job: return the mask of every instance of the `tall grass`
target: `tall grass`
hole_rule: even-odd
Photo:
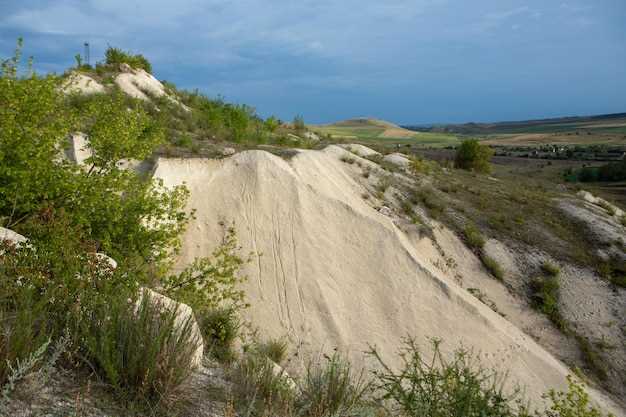
[[[109,305],[102,306],[94,311],[91,319],[83,324],[82,333],[86,356],[92,361],[98,372],[120,395],[123,399],[141,404],[166,405],[175,401],[183,383],[191,372],[192,357],[197,345],[193,335],[191,317],[183,323],[177,323],[177,311],[163,308],[151,299],[147,292],[137,304],[131,303],[125,298],[117,299]]]

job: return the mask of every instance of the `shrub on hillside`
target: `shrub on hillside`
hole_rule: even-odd
[[[423,355],[414,339],[408,338],[400,352],[402,363],[397,371],[385,363],[377,351],[373,348],[370,353],[379,365],[379,369],[374,372],[376,387],[380,393],[380,399],[388,403],[393,415],[402,415],[418,417],[511,417],[525,414],[523,410],[518,414],[521,399],[519,390],[515,390],[510,394],[505,393],[505,376],[494,370],[484,368],[480,363],[479,357],[464,349],[457,349],[449,360],[440,352],[440,341],[433,341],[433,354],[429,358]]]
[[[230,308],[219,307],[217,308],[203,309],[196,312],[196,316],[205,341],[205,345],[208,350],[210,355],[221,362],[231,362],[235,357],[233,350],[233,346],[241,327],[241,322],[237,310]]]
[[[229,378],[233,383],[235,401],[239,406],[242,415],[255,416],[278,416],[285,417],[297,415],[294,411],[294,399],[296,394],[288,375],[283,372],[277,372],[274,363],[265,356],[261,354],[253,347],[230,369]]]
[[[271,339],[264,342],[258,342],[258,348],[259,352],[277,364],[281,364],[286,358],[288,347],[287,342],[283,339]]]
[[[150,63],[143,55],[139,54],[133,54],[129,52],[123,51],[122,49],[109,46],[105,52],[106,64],[111,65],[117,65],[125,63],[136,69],[142,69],[149,73],[152,73],[152,68]]]
[[[487,146],[481,145],[476,139],[469,139],[471,140],[466,140],[457,148],[455,160],[455,166],[458,168],[475,171],[481,173],[489,173],[491,170],[490,159],[493,155],[493,150]]]
[[[475,225],[470,223],[464,228],[463,233],[466,241],[468,245],[471,249],[479,250],[483,248],[486,242],[483,236]]]
[[[370,389],[371,385],[365,378],[362,372],[355,372],[351,364],[337,353],[329,357],[325,355],[317,360],[308,362],[305,374],[299,386],[299,394],[295,402],[298,415],[310,417],[345,416],[359,415],[360,408],[364,406],[364,400]]]
[[[503,280],[504,276],[504,272],[502,268],[498,262],[493,258],[483,253],[482,252],[480,258],[483,264],[489,271],[493,276],[499,280]]]
[[[130,303],[127,297],[121,296],[93,310],[91,316],[81,323],[81,337],[86,357],[93,363],[100,374],[125,399],[146,405],[157,404],[164,406],[175,400],[180,391],[182,385],[191,372],[192,358],[197,345],[192,332],[192,317],[188,318],[184,323],[178,323],[176,310],[162,309],[158,304],[151,301],[149,293],[145,292],[138,304]]]

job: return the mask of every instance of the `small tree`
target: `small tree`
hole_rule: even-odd
[[[478,141],[474,139],[466,140],[458,147],[455,159],[455,166],[462,169],[471,170],[482,173],[491,173],[490,159],[493,155],[493,150],[486,146],[480,145]]]
[[[301,115],[297,115],[296,117],[295,115],[293,122],[294,128],[298,131],[304,131],[305,129],[305,125],[303,117]]]

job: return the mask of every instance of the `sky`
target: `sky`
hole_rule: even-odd
[[[350,117],[375,117],[403,124],[454,123],[473,121],[495,121],[626,112],[626,0],[334,0],[0,0],[0,57],[10,57],[18,37],[24,37],[24,55],[33,56],[37,72],[62,72],[74,63],[74,55],[82,52],[84,41],[91,44],[91,62],[102,60],[107,44],[147,56],[157,78],[173,82],[180,88],[199,90],[207,95],[253,106],[261,116],[275,115],[287,121],[301,114],[307,123],[329,123]]]

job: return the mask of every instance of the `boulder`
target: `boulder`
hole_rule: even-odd
[[[230,147],[224,147],[221,152],[223,156],[230,156],[235,154],[236,152],[236,150],[234,148]]]
[[[190,306],[171,299],[148,288],[141,288],[139,298],[137,302],[137,307],[141,302],[142,298],[146,293],[150,298],[151,303],[158,306],[161,311],[176,311],[176,326],[182,328],[190,319],[191,325],[192,338],[195,346],[194,352],[192,358],[192,367],[196,368],[202,365],[202,361],[204,352],[204,347],[202,335],[200,328],[195,318],[193,311]]]
[[[0,226],[0,241],[3,240],[7,240],[14,244],[22,243],[27,241],[27,239],[23,236],[9,229],[4,228]]]
[[[406,168],[409,166],[410,162],[409,158],[405,155],[401,153],[391,153],[393,154],[384,155],[383,160],[402,168]]]

